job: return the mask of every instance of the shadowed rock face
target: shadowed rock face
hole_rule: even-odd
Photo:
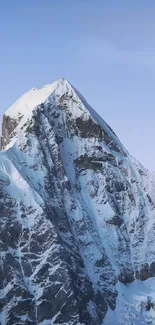
[[[2,128],[1,145],[1,149],[4,149],[5,147],[9,142],[11,133],[12,133],[18,124],[17,120],[9,117],[10,116],[3,115]]]
[[[137,162],[126,151],[112,130],[97,115],[67,81],[60,80],[49,98],[43,103],[36,106],[29,118],[23,120],[23,110],[13,118],[8,115],[4,115],[2,148],[6,148],[0,154],[0,252],[1,256],[0,265],[0,322],[4,325],[29,325],[59,324],[66,325],[101,325],[109,307],[114,311],[118,293],[116,287],[117,282],[130,283],[136,279],[144,280],[155,276],[155,250],[153,246],[155,226],[155,187],[153,177]],[[8,151],[6,144],[15,139]]]

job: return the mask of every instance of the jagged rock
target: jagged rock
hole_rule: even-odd
[[[123,221],[118,215],[114,215],[113,218],[110,219],[106,221],[107,224],[112,225],[119,227],[121,227],[122,223],[123,225]]]
[[[19,122],[21,117],[18,117],[18,119],[14,119],[9,116],[4,114],[3,116],[2,127],[1,145],[1,149],[4,149],[5,147],[9,142],[11,133],[14,131],[17,126]]]
[[[118,276],[118,280],[123,283],[125,284],[130,283],[134,281],[134,272],[132,271],[129,272],[128,270],[124,270],[124,274],[123,272]]]
[[[155,262],[153,262],[150,264],[149,273],[151,277],[155,277]]]

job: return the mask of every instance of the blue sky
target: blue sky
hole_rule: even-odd
[[[62,77],[67,78],[84,96],[94,108],[112,127],[128,150],[147,167],[155,170],[155,127],[155,39],[154,35],[155,27],[155,0],[145,0],[46,0],[0,0],[0,72],[1,88],[0,115],[4,112],[17,98],[32,87],[40,87]]]

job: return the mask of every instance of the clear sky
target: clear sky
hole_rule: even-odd
[[[40,87],[62,77],[67,78],[84,96],[98,113],[110,124],[130,153],[143,163],[147,167],[155,170],[155,74],[155,0],[146,0],[0,0],[0,80],[1,84],[0,99],[0,115],[4,112],[17,98],[32,87]]]

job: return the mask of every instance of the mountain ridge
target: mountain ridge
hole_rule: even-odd
[[[113,131],[90,106],[79,92],[65,79],[61,79],[53,84],[42,88],[48,92],[49,96],[42,101],[45,96],[33,99],[37,106],[29,105],[21,97],[9,114],[4,114],[3,127],[2,150],[0,154],[0,190],[1,196],[0,207],[1,211],[0,237],[1,267],[0,272],[2,281],[0,289],[0,301],[2,310],[0,317],[2,325],[11,324],[38,325],[99,325],[104,324],[104,320],[109,310],[113,311],[117,310],[117,302],[120,296],[118,284],[129,285],[138,281],[148,281],[155,276],[155,252],[153,244],[155,225],[154,221],[155,209],[155,184],[152,174],[148,171],[129,154]],[[143,321],[146,321],[147,296],[142,307]],[[132,309],[134,324],[134,317],[140,317],[139,304],[136,309]],[[123,317],[124,324],[131,324],[129,319]],[[118,318],[115,325],[121,324]],[[37,90],[30,90],[33,95]],[[25,106],[27,113],[23,114]],[[23,106],[19,103],[23,100]]]

